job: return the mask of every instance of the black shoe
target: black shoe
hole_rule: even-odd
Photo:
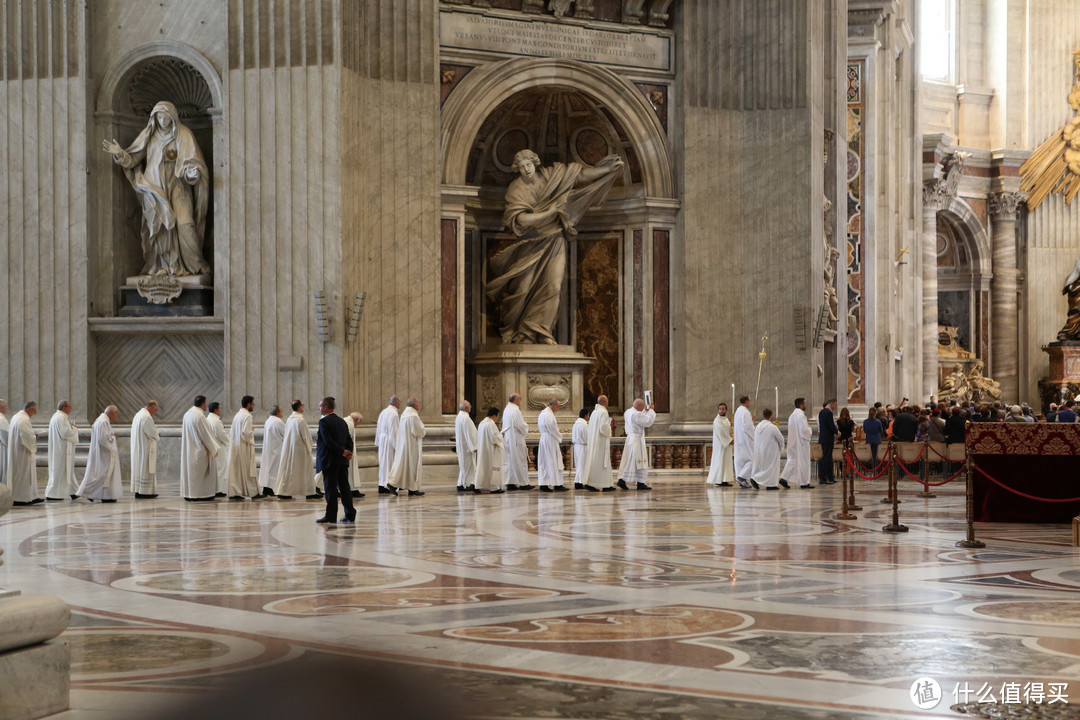
[[[615,491],[616,488],[612,486],[608,486],[610,487],[605,487],[600,490],[603,492],[611,492]]]
[[[64,498],[58,498],[46,497],[46,501],[51,502],[62,502]]]
[[[204,502],[213,501],[216,499],[215,496],[208,496],[210,497],[194,498],[190,498],[184,497],[185,501],[194,502]]]
[[[413,496],[422,496],[426,494],[422,491],[414,490],[409,490],[408,492],[408,496],[412,497]]]
[[[314,521],[318,524],[336,524],[335,518],[321,517]]]
[[[353,490],[351,494],[353,498],[355,498],[359,499],[365,497],[365,494],[358,490]]]
[[[292,500],[294,496],[288,495],[276,495],[277,499],[282,500]]]
[[[545,492],[550,493],[555,491],[549,486],[542,486],[538,488],[540,492]]]
[[[518,490],[518,488],[517,484],[507,484],[504,489],[507,491],[514,491]]]
[[[584,488],[585,487],[583,483],[575,482],[574,484],[574,488],[579,490]]]
[[[652,487],[643,482],[637,482],[636,490],[641,491],[645,491],[652,490]]]
[[[227,497],[227,493],[223,492],[219,492],[215,493],[215,497],[217,497],[222,498]]]
[[[534,486],[530,484],[528,484],[524,485],[518,486],[518,490],[521,491],[529,491],[535,489],[536,486]]]
[[[506,492],[503,488],[498,490],[494,490],[489,494],[503,494]],[[476,491],[479,492],[481,491]]]
[[[18,501],[13,501],[13,506],[29,506],[33,504],[32,502]]]
[[[324,498],[324,492],[320,489],[316,488],[316,496],[320,498]]]
[[[158,494],[149,494],[135,493],[134,496],[137,499],[153,499],[158,497]]]
[[[815,486],[811,484],[807,484],[803,485],[799,485],[800,489],[813,489]]]
[[[479,489],[473,488],[472,491],[475,494],[482,494],[483,491]]]
[[[780,486],[784,487],[785,489],[789,489],[790,487],[789,483],[784,479],[781,478],[779,481]]]
[[[399,491],[396,487],[391,485],[387,485],[386,488],[387,489],[387,493],[392,495],[397,496]]]
[[[468,485],[466,489],[467,491],[472,492],[476,490],[475,485]]]
[[[749,480],[751,481],[749,481],[754,489],[756,490],[760,489],[760,485],[759,484],[756,480],[752,479]]]
[[[568,492],[568,488],[562,485],[558,486],[553,487],[554,492]]]
[[[78,499],[79,496],[76,494],[71,494],[70,496],[71,500],[75,500]]]
[[[229,499],[231,501],[242,501],[246,498],[240,495],[230,496]]]
[[[260,495],[255,495],[257,496],[252,496],[251,499],[253,501],[258,501],[262,500],[264,496]]]
[[[40,504],[45,502],[43,498],[39,497],[38,497],[28,502],[31,505]]]
[[[462,486],[458,485],[456,489],[456,491],[460,493],[467,492],[468,490],[467,486]]]
[[[269,487],[264,487],[262,490],[262,496],[272,497],[276,495],[273,489]]]
[[[355,520],[352,518],[346,517],[342,517],[339,521],[340,524],[346,524],[350,525],[355,524]]]
[[[601,491],[597,488],[587,484],[583,488],[591,492],[597,492]]]
[[[114,503],[118,501],[115,499],[101,499],[100,503]]]
[[[624,479],[619,479],[616,484],[619,488],[623,490],[627,490],[629,489]]]
[[[308,494],[310,495],[306,495],[305,499],[308,500],[315,500],[322,499],[324,495],[320,494]]]
[[[717,484],[717,487],[731,487],[734,485],[731,483],[726,482],[722,482]]]
[[[779,486],[769,486],[765,488],[768,491],[777,491],[780,489]]]
[[[378,494],[390,494],[386,487],[384,486],[378,486]]]

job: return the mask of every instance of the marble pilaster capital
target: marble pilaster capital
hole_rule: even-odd
[[[989,197],[988,210],[991,217],[996,220],[1015,220],[1019,206],[1026,200],[1026,194],[1021,192],[1001,192],[991,194]]]
[[[950,203],[954,195],[950,190],[948,183],[943,180],[937,180],[923,184],[923,203],[924,209],[930,209],[936,211],[944,210]]]

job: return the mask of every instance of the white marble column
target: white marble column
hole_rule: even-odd
[[[1018,208],[1024,197],[1022,193],[1012,192],[1001,192],[990,195],[989,209],[992,225],[992,262],[993,278],[991,282],[991,350],[988,372],[1001,386],[1003,400],[1008,403],[1018,402],[1018,357],[1019,351],[1017,279],[1017,260],[1015,226]]]
[[[944,207],[947,198],[942,183],[938,181],[924,186],[922,213],[921,253],[922,287],[922,386],[916,390],[916,397],[924,398],[927,393],[936,394],[938,387],[938,293],[937,270],[937,212]]]

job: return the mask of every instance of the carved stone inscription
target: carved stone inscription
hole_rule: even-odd
[[[542,21],[519,20],[464,12],[443,11],[440,20],[440,42],[443,47],[488,51],[519,55],[576,59],[587,62],[669,71],[671,67],[671,37],[649,32],[617,32],[582,26]]]

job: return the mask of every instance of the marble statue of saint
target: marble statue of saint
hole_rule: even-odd
[[[1002,394],[999,383],[991,378],[983,375],[982,370],[984,365],[981,360],[975,363],[967,377],[967,381],[972,389],[972,399],[977,402],[998,401],[1002,400]]]
[[[1066,323],[1056,336],[1058,341],[1080,341],[1080,259],[1078,259],[1075,266],[1066,280],[1062,291],[1062,295],[1067,295],[1069,308]]]
[[[944,381],[939,389],[937,394],[940,399],[945,400],[955,400],[958,402],[965,402],[972,398],[971,387],[969,383],[969,377],[962,371],[961,366],[958,364],[954,366],[953,371]]]
[[[608,156],[592,168],[576,163],[558,163],[541,169],[539,157],[532,151],[525,149],[515,155],[513,167],[520,175],[508,187],[505,198],[504,224],[518,240],[494,255],[489,264],[489,280],[486,286],[487,293],[500,311],[500,333],[504,343],[558,344],[553,336],[566,268],[566,240],[577,235],[576,226],[589,207],[602,202],[624,164],[617,155]]]
[[[180,123],[176,108],[172,103],[163,101],[155,105],[146,126],[127,150],[122,148],[115,140],[103,142],[103,149],[112,155],[114,162],[122,167],[139,200],[143,217],[141,232],[144,261],[143,274],[181,276],[209,274],[211,269],[203,257],[203,251],[209,195],[209,172],[201,152],[190,129]]]

